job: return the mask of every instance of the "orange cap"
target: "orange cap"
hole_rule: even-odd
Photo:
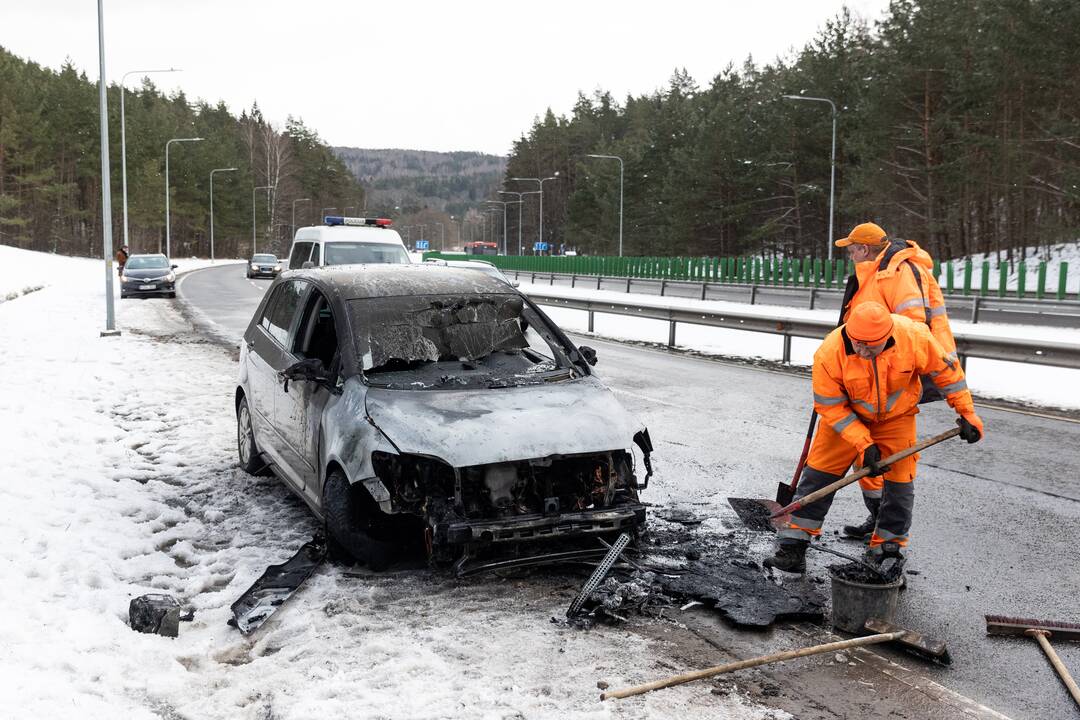
[[[877,245],[886,237],[886,233],[878,224],[868,222],[857,225],[852,230],[847,237],[836,240],[834,244],[838,247],[845,247],[852,244]]]
[[[846,324],[847,333],[849,338],[871,345],[875,345],[886,339],[891,334],[893,327],[893,319],[887,308],[878,302],[869,301],[857,305],[851,312]]]

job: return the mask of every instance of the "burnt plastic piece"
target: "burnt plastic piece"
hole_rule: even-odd
[[[284,563],[269,566],[263,574],[231,607],[234,617],[228,622],[245,634],[252,632],[264,623],[306,580],[322,564],[326,556],[326,545],[323,538],[317,536],[300,548],[295,555]]]
[[[129,623],[132,629],[144,633],[157,634],[167,637],[178,637],[180,614],[180,603],[170,595],[164,594],[146,594],[131,600],[129,607]]]

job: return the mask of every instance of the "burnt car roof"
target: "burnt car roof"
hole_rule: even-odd
[[[321,284],[344,300],[413,295],[493,294],[518,294],[501,279],[470,269],[418,264],[407,265],[389,264],[343,265],[288,271],[280,276],[285,279],[293,278],[308,279]]]

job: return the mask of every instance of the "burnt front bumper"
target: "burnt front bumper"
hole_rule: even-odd
[[[603,535],[635,528],[644,524],[646,519],[645,506],[637,502],[608,509],[558,513],[551,515],[533,514],[494,519],[454,520],[438,524],[434,529],[435,541],[454,545],[469,544],[517,543],[548,539]]]

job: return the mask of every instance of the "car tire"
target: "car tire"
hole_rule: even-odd
[[[121,293],[120,296],[121,299],[127,299],[128,297],[129,296],[125,293]]]
[[[176,292],[174,291],[167,293],[167,297],[170,298],[175,299],[176,297]]]
[[[403,553],[404,545],[395,535],[392,518],[384,514],[363,487],[352,487],[342,471],[334,470],[327,477],[323,491],[323,507],[329,551],[332,558],[341,561],[353,560],[366,564],[371,570],[380,571],[385,569]]]
[[[262,459],[255,440],[250,410],[246,397],[241,397],[237,407],[237,441],[239,464],[243,471],[252,475],[262,474],[266,467],[266,463]]]

